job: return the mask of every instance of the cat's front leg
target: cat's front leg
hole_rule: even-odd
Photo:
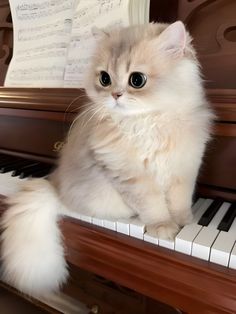
[[[189,180],[180,179],[182,180],[178,180],[171,185],[169,190],[167,194],[167,198],[169,205],[169,209],[172,216],[176,223],[181,226],[191,223],[192,219],[192,213],[191,209],[192,203],[192,197],[194,189],[194,185],[193,183],[188,181]]]
[[[151,224],[146,226],[147,233],[152,236],[161,239],[169,240],[173,240],[179,231],[180,229],[179,225],[172,220],[162,224],[157,223],[155,224]]]
[[[147,195],[146,203],[147,207],[142,210],[139,215],[141,219],[146,225],[146,229],[148,234],[158,238],[171,240],[175,237],[179,230],[179,225],[175,222],[170,214],[166,200],[165,194],[159,192],[153,196],[151,195]]]
[[[115,185],[121,194],[126,203],[138,214],[142,222],[146,225],[147,231],[150,235],[163,238],[164,239],[173,239],[179,230],[179,227],[173,219],[168,209],[168,206],[164,192],[156,186],[155,182],[151,178],[144,176],[145,177],[140,176],[129,180],[121,181],[123,180],[116,181]]]

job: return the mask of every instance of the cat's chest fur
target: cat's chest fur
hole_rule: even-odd
[[[181,143],[181,137],[187,132],[187,128],[180,119],[165,116],[159,117],[152,115],[124,119],[117,124],[109,122],[98,128],[96,134],[93,138],[92,144],[97,160],[107,167],[116,171],[130,171],[138,173],[146,172],[157,178],[159,183],[166,185],[172,176],[176,176],[178,171],[178,165],[183,149],[183,138]]]

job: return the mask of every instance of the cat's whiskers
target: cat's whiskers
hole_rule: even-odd
[[[95,109],[96,108],[91,107],[88,105],[92,104],[93,105],[95,104],[91,102],[92,103],[87,103],[86,106],[84,106],[84,107],[88,106],[89,106],[86,111],[85,109],[82,113],[81,113],[77,115],[77,116],[73,121],[70,127],[68,132],[68,136],[70,136],[72,130],[78,120],[82,120],[83,117],[84,119],[84,115],[85,117],[87,113],[90,117],[90,115],[89,115],[91,111]],[[82,127],[84,126],[82,122],[81,128]]]
[[[80,99],[87,96],[83,95],[80,95],[78,96],[71,101],[67,107],[64,113],[64,121],[66,121],[66,116],[67,114],[75,111],[86,106],[87,106],[88,102],[85,103],[87,104],[81,105],[78,104],[78,107],[74,108],[74,109],[69,111],[69,110],[74,103],[75,105],[76,101],[82,100]]]
[[[100,124],[104,119],[107,113],[105,110],[100,110],[102,111],[98,112],[97,122],[95,130],[95,133],[97,129],[100,125]],[[105,108],[103,105],[101,109],[105,109]]]
[[[91,116],[87,122],[88,123],[84,126],[88,126],[87,125],[94,117],[96,115],[104,108],[102,107],[98,107],[98,109],[94,111],[94,112]]]

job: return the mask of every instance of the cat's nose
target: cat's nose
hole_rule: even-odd
[[[120,91],[116,92],[112,92],[111,94],[113,97],[113,98],[117,100],[120,96],[122,96],[123,93]]]

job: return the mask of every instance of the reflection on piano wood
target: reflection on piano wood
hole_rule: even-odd
[[[206,155],[197,190],[198,198],[193,206],[194,221],[191,225],[184,227],[173,241],[152,238],[145,233],[145,226],[136,220],[114,222],[78,215],[74,217],[66,217],[60,222],[67,250],[67,259],[72,267],[72,279],[81,276],[79,268],[94,273],[114,282],[134,290],[147,299],[145,304],[150,304],[158,300],[188,313],[234,313],[236,308],[235,290],[236,284],[236,248],[235,244],[236,236],[235,203],[236,199],[235,170],[234,166],[236,133],[235,125],[236,113],[232,103],[236,103],[236,96],[233,91],[228,91],[228,95],[212,97],[209,90],[209,97],[213,100],[219,119],[214,129],[215,137]],[[74,115],[84,103],[85,97],[81,91],[65,90],[30,89],[26,90],[4,89],[0,91],[1,97],[0,121],[1,125],[0,141],[1,145],[0,154],[0,172],[0,183],[2,193],[8,179],[17,181],[15,187],[29,176],[45,176],[55,161],[55,143],[63,141],[63,135]],[[65,291],[75,298],[78,293],[78,287],[72,289],[70,285],[65,287]],[[105,306],[104,296],[101,296],[100,305]],[[163,311],[159,313],[177,313],[175,312]],[[78,286],[78,278],[73,285]],[[71,100],[77,96],[77,102]],[[11,156],[6,161],[6,154]],[[66,117],[63,112],[67,109]],[[230,121],[226,122],[229,115]],[[19,137],[23,140],[19,143]],[[48,109],[53,108],[53,112]],[[150,308],[149,313],[153,313]]]

